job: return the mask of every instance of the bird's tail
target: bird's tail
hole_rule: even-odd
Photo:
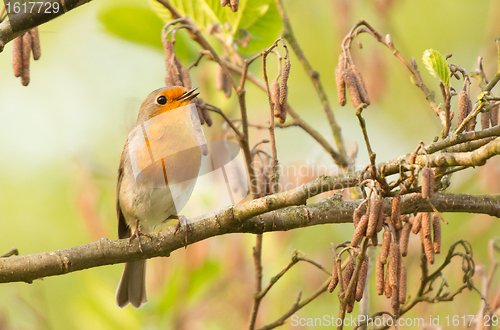
[[[116,294],[116,302],[121,309],[130,303],[135,308],[139,308],[147,302],[145,283],[146,260],[139,260],[141,261],[126,262],[124,269]]]

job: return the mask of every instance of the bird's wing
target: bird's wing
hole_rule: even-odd
[[[124,161],[128,154],[127,150],[128,140],[123,150],[120,165],[118,171],[116,202],[117,215],[118,221],[118,239],[127,238],[131,236],[131,229],[127,224],[120,205],[119,199],[121,183],[123,178],[124,172]]]

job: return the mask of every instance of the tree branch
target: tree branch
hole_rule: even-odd
[[[15,15],[9,15],[9,18],[0,23],[0,52],[2,52],[5,44],[35,27],[47,22],[71,10],[91,1],[92,0],[46,0],[42,2],[36,2],[36,5],[31,9],[30,13],[22,13]],[[39,10],[41,6],[36,6],[40,3],[44,10]],[[54,4],[58,4],[58,7],[54,7]],[[55,8],[60,8],[56,12]]]
[[[323,224],[346,223],[352,222],[352,212],[363,200],[344,201],[339,194],[308,206],[285,207],[292,198],[286,198],[290,191],[268,196],[231,207],[227,207],[192,220],[193,225],[187,242],[191,244],[215,236],[232,233],[248,233],[257,234],[265,232],[282,231]],[[136,241],[129,243],[128,239],[112,241],[105,238],[95,242],[67,249],[30,255],[5,258],[0,258],[0,283],[23,281],[30,283],[35,279],[63,274],[95,267],[162,256],[169,256],[171,252],[184,247],[184,235],[174,235],[175,228],[172,226],[152,234],[152,240],[146,238],[142,243],[143,253],[141,253]],[[460,212],[488,214],[500,218],[500,195],[436,194],[429,201],[441,212]],[[433,212],[427,200],[422,200],[420,194],[415,193],[402,196],[401,213],[424,212]],[[384,201],[384,212],[388,214],[391,209],[391,199],[387,197]],[[302,188],[291,190],[300,195]],[[269,212],[277,207],[282,209]]]

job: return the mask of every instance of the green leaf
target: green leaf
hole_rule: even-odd
[[[127,40],[137,43],[155,47],[162,49],[161,38],[161,29],[164,23],[147,4],[143,5],[136,1],[116,1],[101,7],[98,13],[98,19],[104,26],[107,32]]]
[[[259,50],[272,44],[277,37],[282,27],[280,18],[273,0],[241,0],[239,4],[239,8],[238,12],[234,13],[227,7],[220,7],[220,0],[171,0],[170,2],[179,12],[183,16],[187,15],[193,20],[201,31],[206,33],[212,24],[216,24],[220,26],[224,35],[225,39],[231,42],[242,35],[241,30],[243,29],[247,31],[251,38],[247,49],[239,49],[246,52],[253,52]],[[150,0],[150,4],[159,17],[165,22],[172,20],[170,12],[156,0]]]
[[[437,78],[445,85],[448,90],[450,86],[450,71],[447,63],[445,58],[437,51],[432,49],[429,49],[424,51],[422,59],[423,63],[431,74],[432,75]]]

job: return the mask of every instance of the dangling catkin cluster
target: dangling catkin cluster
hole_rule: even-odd
[[[181,65],[182,64],[175,54],[175,49],[172,41],[163,36],[162,41],[166,57],[165,63],[166,69],[166,73],[165,82],[166,86],[181,86],[191,90],[192,86],[189,70]],[[206,122],[208,126],[211,126],[213,122],[206,104],[202,99],[198,97],[194,101],[198,112],[198,116],[202,126]]]
[[[23,86],[27,86],[30,81],[30,55],[32,52],[34,60],[38,60],[41,55],[40,43],[37,26],[31,30],[13,40],[12,63],[15,77],[21,77],[21,82]]]
[[[464,88],[458,95],[458,124],[459,126],[470,113],[471,113],[472,109],[472,103],[468,93],[466,89]],[[476,119],[472,118],[467,124],[465,127],[465,131],[473,131],[475,128],[476,123]]]

